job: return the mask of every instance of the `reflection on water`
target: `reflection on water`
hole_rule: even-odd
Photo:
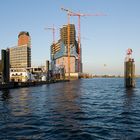
[[[2,94],[1,96],[2,100],[6,101],[7,99],[7,102],[9,98],[10,99],[11,98],[9,90],[4,90],[3,89]]]
[[[139,137],[140,137],[140,135],[136,132],[139,130],[139,126],[137,126],[137,124],[139,120],[139,114],[140,116],[139,109],[137,107],[139,101],[137,100],[138,96],[137,95],[138,93],[136,89],[134,88],[129,88],[131,89],[126,89],[124,93],[125,93],[124,95],[123,102],[123,106],[121,114],[121,118],[120,123],[123,124],[122,131],[123,132],[125,132],[123,138],[126,139],[133,139]]]
[[[18,90],[18,93],[16,97],[16,101],[15,102],[11,104],[11,109],[12,109],[11,113],[15,116],[24,116],[29,114],[30,112],[29,104],[31,97],[30,99],[30,94],[28,89],[24,88],[22,88]]]
[[[53,115],[55,112],[55,117],[53,119],[53,127],[54,131],[64,131],[63,135],[65,135],[69,132],[72,131],[74,133],[76,131],[78,132],[82,126],[80,124],[76,119],[82,115],[84,118],[84,113],[81,108],[81,103],[80,105],[77,101],[80,97],[81,96],[79,92],[80,90],[79,83],[78,81],[74,81],[74,82],[75,84],[70,84],[68,82],[63,88],[63,89],[57,91],[58,93],[58,95],[54,97],[55,102],[56,102],[55,106],[52,111],[53,111]],[[76,84],[77,85],[75,88],[75,85]]]
[[[125,93],[124,97],[125,95],[124,101],[124,105],[128,108],[130,109],[133,104],[133,97],[135,97],[135,89],[133,88],[129,88],[131,89],[127,89],[126,88]]]
[[[18,117],[27,116],[31,113],[30,107],[29,106],[31,98],[29,98],[30,94],[29,95],[28,89],[24,88],[20,88],[22,89],[10,90],[12,91],[8,90],[4,90],[0,92],[2,92],[1,97],[1,98],[3,102],[1,102],[1,106],[0,110],[1,116],[1,120],[5,120],[5,122],[7,122],[12,119],[14,119],[14,117]]]
[[[46,85],[35,87],[24,88],[1,91],[0,94],[0,139],[43,139],[41,140],[48,139],[56,140],[61,139],[103,139],[135,139],[140,137],[139,129],[140,129],[139,119],[140,113],[140,96],[139,92],[140,90],[139,81],[136,83],[139,83],[136,88],[126,90],[123,86],[123,79],[82,79],[76,81]]]

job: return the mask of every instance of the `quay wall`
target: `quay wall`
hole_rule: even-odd
[[[50,81],[41,81],[27,82],[14,82],[4,83],[0,83],[0,90],[8,89],[17,88],[28,87],[32,86],[36,86],[45,84],[49,84],[61,82],[67,82],[70,80],[52,80]]]

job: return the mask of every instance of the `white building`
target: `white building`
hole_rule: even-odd
[[[31,81],[35,80],[31,72],[28,72],[30,71],[25,68],[11,68],[10,71],[10,81],[20,82],[24,82]]]

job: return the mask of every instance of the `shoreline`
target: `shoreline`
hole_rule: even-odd
[[[47,84],[58,83],[63,82],[67,82],[70,80],[53,80],[49,81],[41,81],[27,82],[14,82],[4,83],[2,84],[1,82],[0,86],[0,90],[10,89],[19,88],[26,87],[37,86]]]

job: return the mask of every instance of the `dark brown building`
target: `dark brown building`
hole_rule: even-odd
[[[2,64],[0,59],[0,81],[1,83],[2,81],[2,65],[1,64]]]
[[[1,50],[1,55],[0,68],[0,76],[1,74],[0,78],[1,76],[1,81],[4,82],[9,82],[9,49],[5,50]]]

